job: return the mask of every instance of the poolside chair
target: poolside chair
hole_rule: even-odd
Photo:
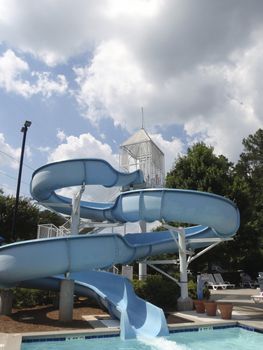
[[[252,295],[251,297],[255,303],[258,303],[263,302],[263,292],[259,292],[261,293],[258,295]]]
[[[254,280],[246,273],[245,272],[241,272],[240,274],[241,280],[240,286],[243,288],[256,288],[258,286],[258,282]]]
[[[228,286],[225,288],[235,288],[235,284],[233,284],[227,281],[224,281],[224,280],[221,274],[219,273],[214,273],[214,277],[217,284],[220,284],[226,286],[224,285]]]
[[[260,287],[261,292],[263,292],[263,272],[258,272],[258,279],[257,277],[259,287]]]
[[[213,290],[217,290],[219,288],[226,289],[227,287],[227,285],[220,284],[216,283],[216,282],[212,274],[203,274],[201,275],[203,280],[205,280],[208,287],[209,288],[210,286]]]

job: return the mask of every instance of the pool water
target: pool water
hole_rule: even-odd
[[[249,331],[238,327],[232,327],[234,328],[215,329],[217,330],[208,329],[190,332],[180,332],[172,334],[165,338],[143,339],[122,341],[119,337],[90,339],[78,339],[62,341],[56,341],[24,343],[22,345],[21,350],[106,350],[212,350],[256,350],[263,349],[263,334]]]

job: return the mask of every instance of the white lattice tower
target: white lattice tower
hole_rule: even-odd
[[[120,146],[120,168],[125,171],[130,172],[139,169],[143,171],[144,175],[144,179],[146,183],[146,188],[155,187],[163,187],[165,178],[165,169],[164,154],[156,144],[152,140],[148,134],[143,127],[133,135]]]

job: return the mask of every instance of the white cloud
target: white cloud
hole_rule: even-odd
[[[5,183],[3,179],[4,177],[4,175],[1,179],[1,184],[0,188],[3,190],[5,195],[15,196],[16,195],[16,191],[15,187],[11,187],[8,183]],[[20,195],[24,195],[21,191],[20,194]],[[0,175],[1,177],[1,172]]]
[[[133,0],[132,2],[129,0],[112,0],[108,2],[108,6],[106,10],[108,17],[119,18],[120,16],[131,17],[138,16],[143,18],[152,17],[157,15],[159,6],[160,4],[160,0]]]
[[[107,115],[113,119],[115,125],[126,125],[129,130],[131,130],[131,125],[136,126],[136,118],[127,119],[135,112],[137,107],[151,90],[151,84],[145,81],[144,75],[132,54],[123,43],[113,40],[102,44],[97,48],[91,64],[82,68],[74,68],[76,75],[76,80],[79,86],[79,90],[76,97],[83,110],[86,117],[92,122],[96,124]]]
[[[48,147],[41,147],[41,146],[37,148],[40,152],[45,153],[50,152],[50,147],[46,146]]]
[[[41,0],[38,4],[33,0],[25,0],[22,2],[18,0],[1,0],[1,5],[0,9],[4,9],[4,13],[0,18],[0,41],[4,41],[26,52],[29,52],[45,62],[51,66],[60,62],[64,62],[67,58],[80,53],[87,49],[87,45],[94,45],[94,41],[99,36],[102,29],[105,25],[106,18],[104,12],[105,2],[99,2],[95,0],[74,0],[59,1]]]
[[[2,167],[7,166],[11,167],[12,168],[17,169],[19,164],[20,155],[21,151],[20,148],[15,149],[7,143],[3,134],[1,132],[0,134],[0,150],[1,148],[0,157],[0,164]]]
[[[111,163],[113,167],[118,167],[118,159],[117,155],[113,154],[111,147],[107,144],[101,142],[96,139],[89,133],[85,134],[81,134],[79,137],[73,136],[66,136],[65,143],[59,145],[49,156],[49,161],[53,162],[67,159],[82,158],[101,158],[106,160]]]
[[[21,74],[29,70],[28,64],[24,61],[15,55],[15,53],[11,50],[7,50],[0,58],[0,86],[8,92],[14,92],[22,95],[26,97],[30,92],[30,85],[28,81],[22,81]]]
[[[177,157],[182,154],[184,146],[181,140],[177,138],[175,138],[171,141],[165,140],[161,134],[151,134],[150,136],[154,142],[158,145],[160,149],[164,152],[165,156],[165,166],[166,172],[170,171]]]
[[[160,0],[115,0],[107,0],[103,1],[91,0],[69,0],[63,1],[63,5],[60,1],[41,0],[36,7],[35,0],[1,0],[0,9],[0,42],[3,41],[26,52],[28,52],[51,66],[64,62],[70,57],[93,49],[97,44],[114,36],[118,37],[124,34],[132,37],[138,30],[137,25],[142,27],[146,24],[145,21],[152,18],[157,15],[160,2]],[[130,23],[133,23],[133,30],[131,32]]]
[[[56,94],[60,95],[65,93],[67,89],[68,85],[65,76],[60,74],[56,76],[56,80],[53,80],[50,72],[33,72],[31,77],[36,77],[36,84],[32,85],[32,94],[41,94],[45,97],[49,98],[52,94]]]
[[[153,80],[146,76],[141,67],[127,47],[123,44],[115,41],[102,44],[96,52],[91,64],[83,68],[75,69],[80,90],[77,95],[77,99],[84,111],[86,117],[96,125],[106,116],[111,117],[116,125],[120,125],[131,132],[138,127],[140,117],[139,106],[143,105],[152,130],[158,125],[164,129],[170,125],[179,124],[183,125],[191,143],[198,140],[202,140],[214,146],[217,153],[223,153],[232,160],[236,160],[240,153],[242,139],[262,126],[261,99],[262,84],[260,64],[263,57],[263,51],[262,46],[258,44],[247,50],[245,55],[237,54],[235,60],[231,60],[227,63],[208,64],[195,66],[190,70],[181,74],[171,74],[167,79]]]
[[[59,141],[62,142],[66,140],[66,135],[63,130],[59,130],[61,129],[57,130],[57,135],[56,135]]]
[[[263,92],[263,85],[261,79],[263,75],[261,64],[263,57],[263,44],[257,44],[246,51],[243,56],[239,51],[234,54],[232,65],[212,65],[205,68],[206,75],[211,83],[210,86],[210,93],[206,94],[206,98],[213,101],[210,109],[199,110],[200,114],[188,119],[184,125],[186,133],[189,137],[189,143],[202,140],[214,147],[217,154],[223,154],[233,161],[236,161],[242,150],[242,139],[253,133],[263,125],[263,116],[260,96]]]
[[[263,51],[261,41],[263,29],[262,13],[263,9],[263,2],[259,0],[249,2],[245,0],[233,1],[221,0],[220,5],[210,0],[201,0],[197,2],[193,0],[106,0],[102,2],[93,0],[68,0],[63,3],[63,12],[59,1],[42,0],[36,7],[35,0],[2,0],[0,7],[0,41],[14,48],[30,53],[50,66],[67,61],[70,57],[74,57],[74,70],[78,87],[74,95],[82,109],[82,114],[97,126],[106,118],[111,118],[115,124],[121,126],[131,132],[140,125],[140,107],[144,106],[146,120],[153,134],[159,125],[164,130],[177,124],[184,127],[190,143],[196,140],[203,140],[215,147],[216,152],[225,154],[234,161],[240,152],[242,139],[263,125],[261,100],[263,75],[262,66]],[[31,75],[29,65],[10,50],[6,58],[3,54],[0,63],[0,85],[7,91],[11,91],[27,96],[37,93],[47,97],[54,93],[63,94],[67,89],[67,82],[64,76],[51,77],[50,73],[36,73],[29,79],[22,78],[26,75]],[[86,64],[77,65],[77,55],[84,52],[88,53]],[[60,134],[61,142],[65,141],[64,135]]]
[[[56,80],[52,79],[51,72],[34,72],[30,73],[30,69],[28,64],[23,60],[17,56],[13,51],[9,49],[0,57],[0,86],[8,92],[12,92],[23,96],[27,98],[31,96],[36,94],[40,94],[47,98],[54,94],[64,94],[67,89],[67,83],[66,78],[62,75],[57,75]],[[32,82],[24,78],[24,75],[27,75]]]

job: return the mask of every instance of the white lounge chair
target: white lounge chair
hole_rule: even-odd
[[[202,274],[202,279],[206,281],[208,287],[210,287],[214,290],[217,290],[219,288],[226,289],[227,287],[227,285],[220,284],[216,282],[212,274]]]
[[[216,283],[221,285],[228,286],[225,288],[235,288],[235,284],[233,284],[227,281],[224,281],[224,280],[221,274],[219,273],[215,273],[214,276]]]
[[[245,272],[241,272],[240,274],[241,280],[240,286],[243,288],[256,288],[258,286],[258,282],[254,280],[246,273]]]
[[[252,295],[251,297],[255,303],[258,303],[263,302],[263,292],[259,292],[261,293],[258,295]]]
[[[258,279],[258,285],[260,288],[261,292],[263,292],[263,272],[258,272],[258,276],[257,281]]]

